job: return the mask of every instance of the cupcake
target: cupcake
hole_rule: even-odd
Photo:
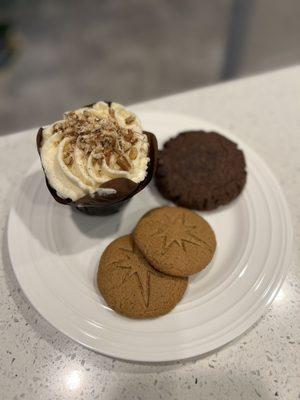
[[[65,113],[63,119],[45,127],[39,129],[37,136],[37,146],[45,176],[48,189],[57,202],[73,206],[86,213],[100,215],[115,212],[149,183],[155,171],[157,155],[157,144],[155,136],[151,133],[143,131],[141,124],[137,116],[119,104],[101,101],[89,106]]]

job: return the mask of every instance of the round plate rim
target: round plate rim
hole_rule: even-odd
[[[18,191],[16,191],[14,200],[9,213],[7,227],[7,242],[10,259],[14,272],[21,287],[27,298],[38,313],[60,332],[89,349],[107,356],[128,361],[152,363],[163,362],[174,362],[180,360],[196,357],[205,354],[223,346],[235,339],[250,328],[263,314],[267,306],[269,306],[278,292],[285,278],[292,258],[293,236],[292,221],[287,202],[279,184],[277,180],[264,160],[242,140],[229,132],[225,129],[214,124],[204,119],[180,113],[163,113],[159,111],[149,111],[138,112],[140,116],[154,114],[180,116],[194,120],[201,128],[201,125],[208,126],[210,130],[215,130],[220,132],[230,139],[234,141],[259,161],[265,173],[272,184],[272,187],[276,193],[277,200],[280,204],[283,218],[286,226],[286,247],[279,278],[273,282],[266,295],[262,298],[259,298],[259,304],[247,319],[221,338],[218,338],[207,346],[205,352],[199,351],[192,351],[190,355],[184,350],[185,354],[179,355],[163,355],[159,359],[150,357],[145,358],[143,355],[133,357],[126,353],[118,355],[104,349],[99,350],[79,339],[63,329],[42,313],[39,308],[32,300],[29,288],[21,281],[22,277],[19,271],[12,247],[12,223],[14,208],[17,199]],[[36,161],[28,170],[24,177],[36,166]]]

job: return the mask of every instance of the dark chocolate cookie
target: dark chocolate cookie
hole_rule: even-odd
[[[162,195],[166,198],[181,206],[199,210],[211,210],[228,203],[238,196],[241,192],[246,182],[246,165],[243,152],[238,148],[236,143],[215,132],[193,131],[183,132],[166,142],[162,151],[160,151],[157,171],[156,176],[156,184]]]

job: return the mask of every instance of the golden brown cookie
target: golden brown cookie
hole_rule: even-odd
[[[179,207],[161,207],[150,211],[144,215],[137,225],[133,234],[135,242],[144,256],[151,265],[158,270],[166,274],[177,276],[188,276],[198,272],[208,265],[214,254],[216,246],[215,234],[209,224],[201,217],[190,210]]]
[[[187,287],[188,279],[184,278],[174,277],[163,274],[151,267],[142,255],[133,241],[131,236],[127,235],[120,238],[112,242],[105,250],[101,258],[99,266],[97,280],[99,289],[106,302],[112,309],[121,314],[133,318],[144,318],[157,317],[165,314],[172,310],[175,306],[182,298]]]

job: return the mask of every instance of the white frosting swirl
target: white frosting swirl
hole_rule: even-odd
[[[90,108],[82,108],[66,114],[64,119],[48,126],[43,129],[43,138],[40,152],[42,164],[49,183],[56,191],[60,198],[68,198],[75,201],[89,194],[93,196],[97,193],[103,195],[112,194],[111,189],[99,189],[101,184],[115,178],[124,177],[138,183],[145,179],[149,160],[148,155],[149,145],[147,136],[143,132],[141,124],[137,117],[119,104],[113,102],[110,107],[105,102],[99,102]],[[111,152],[109,146],[114,146]]]

